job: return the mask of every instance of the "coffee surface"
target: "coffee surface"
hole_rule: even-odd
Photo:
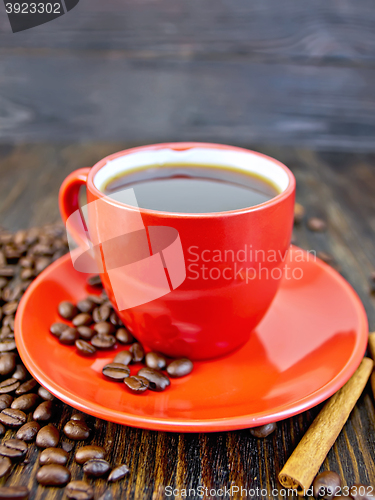
[[[126,189],[133,188],[139,208],[181,213],[213,213],[248,208],[265,202],[279,194],[276,188],[263,178],[233,170],[220,168],[207,168],[183,165],[185,166],[152,167],[147,168],[109,180],[102,190],[109,197]],[[121,201],[121,197],[115,196],[117,200]]]

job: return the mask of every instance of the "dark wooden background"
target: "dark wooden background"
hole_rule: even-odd
[[[368,276],[375,270],[375,29],[375,5],[371,0],[298,2],[294,0],[199,0],[82,0],[74,10],[49,24],[12,35],[3,4],[0,4],[0,224],[12,230],[58,221],[57,192],[64,177],[75,168],[92,165],[105,155],[132,145],[174,140],[200,140],[242,145],[267,153],[286,163],[297,177],[297,198],[306,208],[308,216],[322,216],[328,223],[327,233],[311,233],[304,222],[295,230],[296,242],[302,247],[332,253],[335,265],[356,290],[365,305],[371,329],[375,329],[375,297],[369,294]],[[277,432],[265,440],[255,439],[246,431],[206,434],[179,434],[144,431],[97,421],[94,442],[105,446],[115,459],[131,465],[131,476],[112,488],[113,498],[164,499],[164,486],[189,487],[205,486],[218,488],[234,484],[248,488],[278,488],[277,475],[320,408],[279,423]],[[322,468],[337,471],[348,486],[358,481],[375,485],[375,424],[373,395],[367,387]],[[35,479],[38,451],[32,446],[29,465],[19,465],[5,484],[27,484],[34,489],[32,499],[63,498],[62,490],[37,487]],[[62,426],[72,411],[65,405],[57,425]],[[97,497],[106,489],[104,480],[95,481]],[[73,466],[73,478],[81,477],[81,467]]]

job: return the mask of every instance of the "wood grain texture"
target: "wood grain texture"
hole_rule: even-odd
[[[92,419],[95,429],[92,442],[105,447],[113,464],[126,463],[131,467],[130,477],[109,487],[113,499],[166,499],[165,486],[197,490],[184,497],[180,495],[168,497],[198,499],[197,488],[229,488],[233,485],[249,489],[267,489],[267,495],[254,495],[249,498],[283,499],[277,477],[284,464],[322,407],[322,405],[279,423],[276,432],[264,440],[258,440],[250,435],[249,430],[207,434],[182,434],[145,431]],[[297,200],[306,207],[306,218],[295,229],[297,244],[307,249],[329,252],[334,256],[334,264],[355,289],[363,301],[369,320],[371,330],[375,330],[375,297],[369,294],[368,277],[375,268],[374,235],[375,223],[375,185],[374,154],[318,153],[295,148],[261,147],[253,145],[254,149],[278,158],[292,168],[297,180]],[[124,143],[99,143],[28,145],[16,146],[4,145],[0,147],[0,224],[13,230],[58,220],[57,195],[59,186],[64,177],[75,168],[90,165],[104,156],[130,145]],[[373,444],[375,432],[374,401],[369,383],[320,470],[336,470],[346,486],[361,482],[375,485],[375,452]],[[32,500],[64,500],[63,489],[39,487],[35,480],[39,451],[31,444],[28,456],[28,463],[15,466],[10,477],[0,480],[1,484],[13,485],[17,484],[28,485],[32,490]],[[328,231],[324,233],[313,233],[306,228],[306,219],[311,216],[321,216],[328,222]],[[67,405],[62,405],[54,421],[60,430],[69,419],[72,410]],[[97,499],[107,488],[104,480],[89,481],[94,485]],[[73,479],[82,478],[82,468],[70,460]],[[3,440],[14,435],[15,431],[8,431]],[[241,498],[239,491],[231,498]],[[77,448],[83,443],[72,443]],[[202,398],[206,393],[202,387]]]

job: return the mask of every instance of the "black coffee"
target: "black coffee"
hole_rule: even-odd
[[[251,207],[266,202],[280,193],[271,182],[261,177],[243,173],[239,170],[195,165],[149,166],[109,180],[101,190],[110,197],[122,190],[133,188],[139,207],[152,210],[183,213],[207,213],[227,211]],[[117,198],[120,202],[122,198]]]

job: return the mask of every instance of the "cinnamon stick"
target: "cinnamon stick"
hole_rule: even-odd
[[[367,383],[373,368],[373,360],[365,357],[355,373],[343,387],[329,399],[308,430],[280,472],[278,477],[281,484],[286,488],[295,489],[300,496],[304,495],[311,485],[325,458],[338,436]]]

